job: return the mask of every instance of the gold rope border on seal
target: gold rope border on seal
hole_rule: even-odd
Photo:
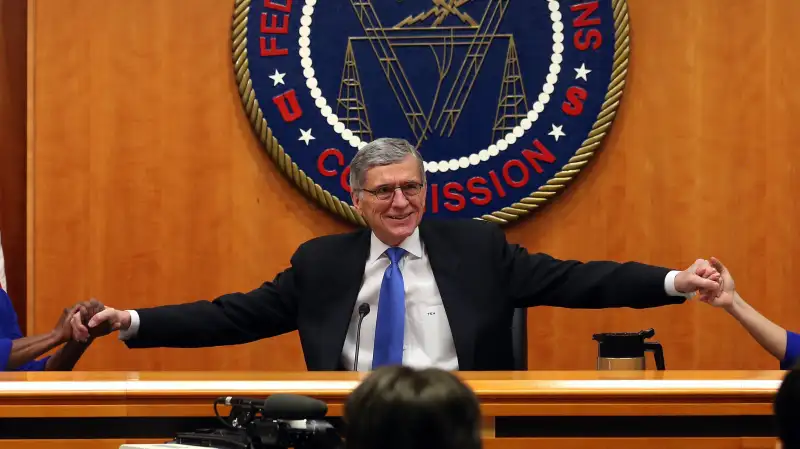
[[[503,225],[524,217],[558,195],[589,161],[599,148],[613,121],[622,96],[628,67],[630,50],[630,27],[627,0],[612,0],[615,34],[615,50],[610,83],[601,109],[588,135],[574,155],[554,176],[527,197],[509,207],[481,216],[480,219]],[[365,226],[365,222],[353,206],[333,195],[316,183],[292,160],[272,133],[256,98],[250,74],[247,47],[247,30],[249,9],[252,0],[235,0],[232,29],[232,45],[234,70],[242,103],[255,132],[264,146],[267,153],[285,175],[291,180],[307,195],[327,209],[354,224]]]

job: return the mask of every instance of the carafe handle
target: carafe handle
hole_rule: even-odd
[[[665,362],[664,358],[662,345],[658,342],[644,342],[645,350],[649,352],[653,352],[654,357],[657,370],[665,370]]]

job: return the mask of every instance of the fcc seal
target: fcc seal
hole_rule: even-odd
[[[429,219],[480,218],[504,224],[526,215],[559,193],[592,157],[610,127],[624,87],[629,45],[627,4],[621,0],[236,0],[233,23],[233,52],[235,71],[245,110],[268,154],[294,183],[325,208],[353,222],[363,223],[350,204],[347,164],[361,147],[378,137],[401,137],[416,145],[423,156],[428,184],[426,213]]]

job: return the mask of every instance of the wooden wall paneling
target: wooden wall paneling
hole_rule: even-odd
[[[734,272],[740,293],[768,316],[783,325],[796,328],[800,314],[797,301],[786,299],[798,270],[793,261],[798,248],[795,230],[800,218],[790,192],[797,189],[797,179],[791,177],[798,160],[788,139],[798,137],[798,128],[790,123],[800,97],[787,85],[800,60],[784,48],[791,29],[785,18],[799,7],[796,2],[745,1],[741,2],[705,1],[652,2],[628,0],[632,30],[631,63],[622,105],[604,149],[566,194],[533,219],[509,229],[510,237],[532,249],[566,258],[632,260],[683,269],[699,257],[717,256]],[[721,311],[696,303],[649,310],[573,311],[541,308],[529,312],[531,341],[529,347],[530,369],[592,369],[596,350],[591,333],[633,331],[654,327],[663,345],[668,369],[712,369],[777,368],[777,362],[762,350],[734,320]]]
[[[37,230],[34,247],[37,295],[33,310],[37,330],[44,330],[64,303],[93,296],[115,307],[142,307],[207,298],[232,291],[253,289],[288,265],[290,255],[300,242],[327,232],[346,230],[345,226],[309,204],[267,161],[243,114],[232,73],[229,35],[233,2],[206,0],[191,3],[150,1],[100,3],[84,0],[65,3],[39,0],[36,12],[37,34],[34,112],[37,142],[33,155],[37,181],[34,219]],[[77,369],[304,369],[304,365],[295,334],[235,349],[126,351],[114,338],[97,341]]]
[[[229,34],[232,2],[212,0],[115,2],[35,0],[31,122],[35,125],[30,153],[33,166],[32,249],[34,294],[31,311],[35,331],[48,331],[62,306],[92,296],[120,309],[199,300],[255,287],[285,267],[297,246],[311,237],[352,229],[300,195],[262,151],[242,110],[231,67]],[[508,228],[510,240],[561,258],[634,260],[682,269],[699,257],[719,256],[732,270],[743,295],[766,314],[786,326],[797,326],[800,304],[792,299],[799,215],[794,202],[797,128],[790,120],[800,108],[790,80],[800,64],[790,49],[792,20],[800,6],[791,0],[750,0],[733,5],[725,0],[660,2],[628,0],[632,30],[632,55],[623,103],[603,150],[562,196],[533,217]],[[530,311],[530,369],[593,369],[596,351],[591,333],[655,328],[670,369],[772,369],[778,366],[730,317],[703,304],[690,304],[649,310],[576,311],[541,308]],[[304,367],[297,337],[292,335],[234,348],[128,351],[114,338],[99,340],[78,365],[79,370],[296,370]]]
[[[17,0],[0,0],[0,229],[7,281],[7,290],[17,313],[22,333],[26,331],[26,178],[26,106],[27,6],[26,2]]]

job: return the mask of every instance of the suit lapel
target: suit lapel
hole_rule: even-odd
[[[330,290],[325,296],[335,299],[335,304],[329,304],[327,308],[329,316],[325,330],[320,335],[332,336],[325,341],[326,348],[323,352],[325,359],[322,364],[327,369],[334,370],[341,369],[341,356],[344,343],[363,279],[365,266],[369,254],[370,242],[370,229],[364,229],[355,233],[353,243],[344,247],[335,255],[336,263],[331,269],[335,272],[334,279],[339,281],[323,287]]]
[[[470,313],[464,292],[460,287],[463,283],[459,274],[460,255],[457,247],[447,240],[446,233],[439,230],[435,223],[422,222],[420,226],[420,236],[425,246],[437,286],[439,290],[451,330],[458,359],[460,370],[470,370],[474,364],[473,337],[469,323],[474,319]]]

